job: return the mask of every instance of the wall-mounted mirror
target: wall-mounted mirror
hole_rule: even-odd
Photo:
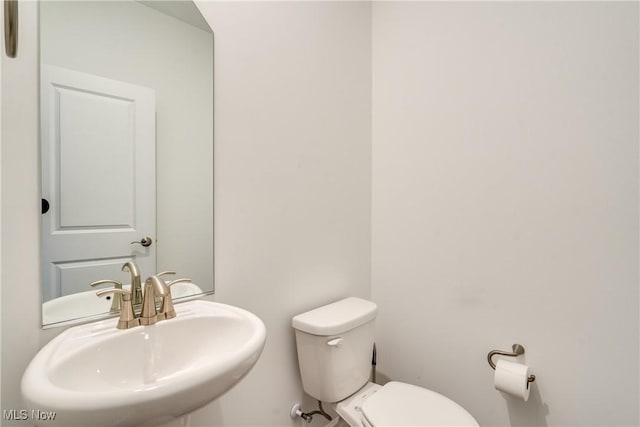
[[[44,326],[113,315],[110,301],[98,298],[89,283],[102,279],[116,279],[127,286],[131,276],[120,269],[127,261],[136,261],[143,279],[159,271],[174,270],[177,277],[190,277],[195,285],[173,290],[175,300],[213,291],[213,33],[192,1],[47,1],[40,1],[41,151],[43,211],[42,218],[42,286]]]

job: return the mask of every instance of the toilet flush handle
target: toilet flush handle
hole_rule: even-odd
[[[337,347],[343,340],[343,338],[342,337],[338,337],[327,341],[327,345],[333,347]]]

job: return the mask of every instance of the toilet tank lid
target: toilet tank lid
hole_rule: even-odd
[[[372,320],[376,317],[377,311],[377,305],[370,301],[354,297],[350,297],[295,316],[292,320],[292,326],[297,330],[315,335],[324,336],[328,336],[343,333]]]

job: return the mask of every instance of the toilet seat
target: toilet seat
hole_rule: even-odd
[[[340,416],[351,425],[363,425],[367,427],[452,426],[479,426],[474,418],[463,408],[455,402],[440,394],[424,388],[409,384],[398,382],[391,382],[381,387],[371,383],[366,386],[358,393],[338,405],[336,409]],[[353,423],[358,419],[359,423]]]

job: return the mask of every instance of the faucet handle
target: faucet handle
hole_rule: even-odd
[[[140,319],[135,317],[135,315],[131,301],[131,292],[127,290],[115,288],[99,290],[96,294],[99,297],[103,297],[110,294],[120,295],[123,302],[119,320],[117,326],[118,329],[126,329],[140,325]]]
[[[167,283],[168,293],[162,297],[162,302],[158,316],[160,316],[164,319],[170,319],[176,317],[176,314],[172,299],[171,290],[171,286],[178,283],[192,283],[192,280],[188,278],[180,278]]]
[[[116,289],[122,289],[122,282],[121,282],[117,280],[106,279],[102,280],[98,280],[93,282],[89,285],[93,287],[108,283],[113,283]]]
[[[105,289],[97,291],[96,294],[99,297],[103,297],[110,294],[117,294],[122,296],[124,302],[125,301],[131,301],[131,293],[129,290],[118,288],[108,288],[110,289]]]
[[[156,277],[160,277],[164,275],[174,275],[177,273],[174,271],[164,271],[159,273],[158,274],[157,272]]]
[[[95,281],[90,284],[91,288],[105,284],[114,284],[116,289],[122,289],[123,285],[120,281],[116,280],[104,279],[106,280],[101,280]],[[122,306],[122,295],[118,293],[114,293],[112,304],[110,310],[112,311],[121,310]]]
[[[173,285],[179,283],[192,283],[192,279],[188,278],[179,278],[181,279],[176,279],[172,281],[167,283],[167,285],[169,288]]]

